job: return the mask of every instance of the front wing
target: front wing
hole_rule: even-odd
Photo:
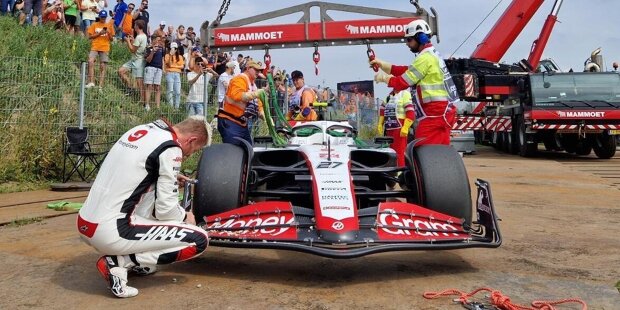
[[[384,202],[375,207],[358,210],[359,230],[355,231],[354,238],[341,242],[325,241],[315,224],[316,216],[313,209],[292,206],[290,202],[280,201],[268,201],[255,203],[227,212],[203,218],[204,222],[201,226],[209,233],[211,245],[228,247],[274,249],[294,250],[334,258],[352,258],[380,252],[408,250],[438,250],[477,247],[497,248],[502,242],[488,182],[478,179],[476,183],[478,193],[475,219],[471,226],[458,219],[414,204],[402,202]]]

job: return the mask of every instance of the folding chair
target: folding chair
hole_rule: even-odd
[[[76,172],[83,182],[87,182],[92,175],[98,170],[107,152],[107,151],[94,152],[91,148],[91,146],[88,140],[88,127],[66,127],[65,138],[63,142],[64,157],[63,162],[63,183],[66,183]],[[67,164],[70,164],[70,170],[67,174]]]

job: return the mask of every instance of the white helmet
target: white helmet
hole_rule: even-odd
[[[416,35],[418,33],[424,33],[428,35],[429,37],[432,35],[432,31],[430,27],[427,22],[421,19],[416,19],[418,20],[411,21],[405,28],[405,37],[412,37]]]

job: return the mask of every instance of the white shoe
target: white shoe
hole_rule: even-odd
[[[111,291],[116,297],[123,298],[135,297],[139,293],[137,289],[133,287],[127,286],[127,268],[121,267],[117,267],[113,260],[111,256],[103,256],[98,259],[96,266],[98,270],[103,278],[108,282],[109,287]]]
[[[151,110],[149,109],[151,109],[149,105],[145,105],[145,109],[147,112]]]
[[[95,84],[91,82],[92,83],[88,83],[85,87],[86,88],[90,88],[95,87]]]

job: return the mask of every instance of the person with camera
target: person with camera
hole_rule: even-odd
[[[179,48],[178,42],[171,42],[169,51],[164,58],[164,68],[166,73],[167,91],[167,100],[170,105],[175,108],[179,108],[180,104],[181,86],[181,74],[185,65],[185,61],[183,55],[183,50]]]
[[[301,71],[296,70],[291,73],[291,75],[295,89],[289,99],[289,111],[287,115],[287,120],[304,121],[313,121],[319,119],[317,114],[312,107],[312,103],[316,101],[317,97],[316,93],[312,88],[305,85],[305,80]]]
[[[133,22],[134,32],[134,36],[137,36],[137,33],[135,29],[135,25],[138,20],[142,20],[143,21],[145,26],[143,30],[147,37],[150,33],[150,29],[149,24],[150,15],[148,11],[148,1],[146,0],[142,0],[140,7],[136,10],[134,11],[132,16]]]
[[[64,14],[62,10],[62,0],[48,0],[47,6],[43,12],[43,24],[53,24],[55,29],[59,30],[63,28],[64,24]]]
[[[131,36],[126,36],[125,41],[129,49],[132,53],[132,58],[118,69],[118,74],[128,89],[132,89],[131,84],[132,84],[127,73],[131,72],[136,81],[138,92],[139,90],[141,102],[144,102],[145,97],[143,81],[145,62],[145,53],[147,45],[147,38],[144,32],[146,26],[143,21],[136,21],[135,26],[135,31],[139,34],[135,39]]]
[[[93,0],[82,0],[81,5],[81,12],[82,16],[81,27],[85,34],[88,35],[87,30],[97,17],[99,12],[97,1]],[[106,14],[107,17],[107,11]]]
[[[91,42],[91,47],[88,60],[88,83],[85,88],[90,88],[95,86],[94,81],[94,68],[96,59],[98,58],[100,63],[99,86],[100,91],[103,88],[106,68],[109,58],[110,44],[115,34],[113,24],[107,22],[107,11],[104,10],[99,12],[98,16],[95,21],[87,30],[88,37]]]
[[[155,92],[155,105],[158,110],[160,107],[161,91],[160,86],[163,73],[163,60],[165,51],[162,37],[154,33],[151,37],[151,45],[147,47],[145,55],[146,55],[146,64],[144,76],[145,92],[145,109],[150,111],[150,105],[151,93]]]
[[[190,55],[189,67],[191,71],[187,73],[188,84],[190,86],[187,98],[187,104],[188,116],[197,115],[204,115],[204,108],[205,84],[215,76],[217,76],[216,72],[211,68],[207,67],[206,59],[202,55],[199,47],[195,47],[192,51]]]

